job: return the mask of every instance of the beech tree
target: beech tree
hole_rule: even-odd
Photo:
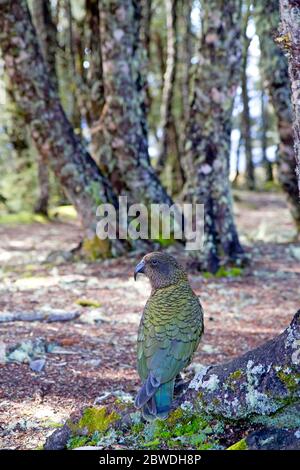
[[[277,0],[263,0],[256,2],[255,13],[256,27],[259,38],[261,51],[261,58],[260,67],[262,71],[262,77],[266,85],[273,106],[276,113],[278,133],[280,141],[279,148],[279,168],[278,177],[283,189],[286,194],[291,213],[298,231],[300,231],[300,212],[299,193],[297,180],[295,154],[293,128],[293,114],[291,98],[291,87],[289,78],[287,58],[275,40],[278,35],[278,28],[280,17],[279,6]]]
[[[105,102],[99,122],[98,129],[101,135],[102,144],[99,150],[99,163],[100,167],[116,189],[119,194],[128,195],[129,202],[162,203],[171,204],[171,199],[163,188],[150,163],[148,151],[148,142],[145,97],[145,80],[141,72],[142,56],[140,30],[141,18],[141,6],[138,2],[131,0],[105,0],[102,4],[100,17],[101,33],[101,45],[103,68],[103,80],[105,95]]]
[[[100,240],[95,236],[96,218],[96,209],[100,203],[109,202],[117,206],[116,196],[109,182],[103,175],[74,132],[61,106],[56,89],[49,77],[48,71],[43,59],[26,1],[22,0],[16,2],[12,0],[8,0],[0,2],[0,46],[7,73],[13,88],[15,98],[30,129],[31,136],[39,152],[48,162],[69,199],[76,209],[79,215],[83,230],[83,248],[93,256],[107,256],[113,253],[119,253],[122,248],[119,240]]]
[[[294,145],[296,161],[297,166],[296,170],[298,178],[298,186],[300,192],[300,95],[299,91],[300,81],[300,61],[299,57],[300,43],[300,0],[280,0],[280,8],[282,27],[281,35],[279,40],[288,57],[289,71],[289,75],[291,83],[292,99],[294,118],[293,122],[294,132]]]
[[[185,197],[197,203],[203,203],[205,211],[205,249],[203,263],[207,269],[214,272],[218,269],[221,253],[234,262],[243,255],[243,250],[240,244],[234,220],[231,192],[228,174],[230,151],[231,120],[234,96],[240,79],[242,52],[241,29],[241,2],[237,0],[230,0],[226,3],[220,0],[214,0],[209,2],[204,2],[201,9],[202,31],[199,48],[199,60],[195,78],[193,99],[191,104],[189,124],[187,130],[186,155],[184,162],[186,177]]]
[[[167,51],[166,66],[163,83],[163,87],[161,100],[160,121],[159,129],[161,133],[157,169],[159,173],[163,170],[167,158],[168,144],[168,132],[172,117],[172,101],[174,93],[175,77],[176,73],[177,59],[177,0],[165,0],[167,35]]]
[[[35,28],[37,33],[41,51],[48,71],[49,78],[58,92],[58,83],[56,69],[56,58],[57,42],[56,27],[52,19],[51,10],[51,6],[49,0],[33,0],[32,5],[32,15]],[[35,212],[47,215],[48,211],[49,195],[49,174],[47,161],[43,159],[41,154],[39,152],[37,155],[38,170],[39,196],[35,206]]]

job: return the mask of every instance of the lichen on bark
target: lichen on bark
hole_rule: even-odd
[[[224,255],[228,259],[237,261],[243,254],[243,250],[240,244],[234,220],[231,192],[228,173],[229,168],[231,120],[233,101],[240,77],[242,52],[241,33],[241,2],[234,0],[226,1],[214,0],[203,3],[201,11],[202,31],[199,47],[199,60],[194,83],[194,91],[190,111],[190,117],[187,131],[186,154],[183,162],[186,176],[185,198],[198,203],[203,203],[205,208],[205,246],[203,263],[207,270],[215,272],[219,266],[220,256]]]
[[[262,71],[262,77],[267,87],[276,116],[277,122],[277,127],[280,141],[279,146],[279,166],[278,177],[282,187],[287,196],[288,204],[298,232],[300,234],[300,208],[298,184],[297,179],[293,132],[293,115],[291,97],[291,90],[288,72],[288,61],[280,47],[275,41],[278,36],[278,27],[280,18],[278,0],[262,0],[255,3],[255,8],[254,13],[256,28],[260,43],[261,55],[260,67]]]
[[[30,129],[31,135],[37,149],[44,158],[48,160],[53,171],[70,201],[75,207],[79,215],[83,230],[83,238],[89,240],[94,239],[96,232],[96,212],[99,202],[111,202],[117,209],[117,199],[110,183],[99,170],[96,164],[73,131],[72,127],[63,110],[53,83],[49,79],[46,67],[43,59],[27,5],[25,0],[16,2],[8,0],[0,2],[0,46],[6,69],[13,88],[15,98]],[[110,252],[119,253],[123,251],[123,244],[117,240],[110,240]]]
[[[141,11],[141,4],[133,0],[103,0],[101,11],[101,46],[104,78],[105,102],[101,117],[100,140],[103,144],[99,150],[99,164],[104,173],[108,177],[119,194],[127,195],[130,203],[145,202],[146,204],[153,203],[163,203],[172,204],[171,200],[158,179],[150,163],[148,148],[144,78],[141,73],[140,67],[143,62],[140,33]]]
[[[290,83],[291,83],[291,91],[293,110],[294,147],[296,162],[296,170],[298,178],[298,183],[299,193],[300,195],[300,60],[299,56],[300,44],[300,4],[299,0],[280,0],[281,31],[278,40],[288,58]]]

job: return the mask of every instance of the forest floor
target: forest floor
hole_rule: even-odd
[[[51,251],[69,249],[77,244],[81,236],[77,222],[58,222],[0,226],[0,449],[34,449],[42,445],[48,435],[76,409],[92,404],[97,397],[105,397],[109,392],[134,394],[139,383],[135,365],[136,333],[142,310],[150,290],[146,279],[141,276],[134,283],[133,270],[140,257],[136,254],[128,257],[100,262],[44,262]],[[240,275],[208,278],[196,273],[189,274],[192,286],[201,299],[205,314],[205,333],[190,369],[200,364],[212,364],[226,361],[260,344],[281,332],[289,323],[293,315],[300,306],[300,243],[293,242],[294,228],[283,196],[278,193],[258,193],[238,192],[236,196],[235,211],[242,242],[250,256],[250,263]],[[41,372],[34,372],[27,363],[5,362],[5,352],[19,344],[24,351],[24,341],[42,338],[40,342],[47,349],[45,366]],[[78,317],[70,321],[27,321],[1,322],[5,315],[17,312],[41,312],[47,315],[67,312],[76,313]],[[94,301],[94,305],[81,306],[82,300]]]

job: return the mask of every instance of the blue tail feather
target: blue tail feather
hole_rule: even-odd
[[[165,419],[168,415],[172,405],[174,388],[174,380],[170,381],[160,386],[155,393],[142,407],[143,414],[144,418],[148,420],[152,420],[156,418]]]
[[[157,412],[156,415],[161,418],[166,417],[167,417],[172,405],[174,389],[174,379],[170,381],[161,385],[157,391],[155,395],[155,400]]]

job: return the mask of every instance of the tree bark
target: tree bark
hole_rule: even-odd
[[[56,27],[52,20],[50,0],[33,0],[32,5],[32,15],[33,21],[38,37],[40,47],[50,79],[55,87],[56,91],[58,91],[58,83],[56,69],[57,34]],[[49,174],[47,160],[46,162],[38,152],[37,157],[38,174],[39,190],[39,196],[35,206],[35,212],[46,215],[48,214],[49,196]]]
[[[291,101],[291,95],[287,60],[280,48],[274,41],[277,31],[279,20],[279,8],[277,0],[263,0],[256,3],[255,15],[257,32],[259,37],[262,58],[261,63],[262,74],[266,84],[277,119],[277,125],[280,142],[279,151],[279,180],[283,189],[286,194],[291,213],[298,231],[300,230],[300,212],[299,193],[296,173],[295,154],[295,149],[299,151],[299,146],[294,148],[293,125],[293,117]],[[296,155],[299,166],[299,156]]]
[[[144,79],[140,72],[141,58],[140,29],[140,4],[134,0],[107,0],[102,4],[101,15],[101,41],[104,79],[105,101],[101,119],[101,131],[104,137],[105,144],[100,151],[100,167],[108,177],[119,194],[128,195],[129,202],[162,203],[172,204],[172,202],[160,183],[150,163],[148,152],[148,146]]]
[[[87,81],[90,97],[88,101],[88,120],[91,127],[99,119],[104,103],[104,93],[103,78],[102,63],[101,48],[100,25],[100,17],[99,4],[98,0],[86,0],[85,6],[86,10],[85,32],[86,38],[86,45],[89,50],[89,66],[87,74]]]
[[[148,114],[152,102],[152,98],[148,81],[147,77],[147,73],[149,69],[150,60],[151,56],[151,24],[153,11],[152,4],[152,0],[142,0],[141,5],[141,20],[140,35],[141,43],[143,47],[143,58],[144,66],[142,67],[144,79],[145,95],[145,105],[147,113]]]
[[[300,95],[299,91],[300,83],[300,56],[299,52],[300,48],[300,0],[280,0],[280,10],[282,26],[281,44],[286,50],[288,58],[289,70],[289,75],[291,84],[292,100],[294,115],[293,125],[294,131],[294,145],[296,161],[297,166],[296,171],[298,178],[299,193],[300,191]]]
[[[163,87],[161,101],[159,129],[161,133],[158,157],[157,168],[158,173],[161,173],[164,168],[167,159],[168,145],[168,132],[172,118],[172,101],[174,93],[174,89],[176,73],[177,59],[177,0],[165,0],[166,19],[167,37],[167,50],[166,69],[164,74]]]
[[[190,87],[191,61],[193,53],[193,48],[191,28],[191,14],[193,5],[191,0],[181,0],[179,3],[178,27],[181,40],[178,46],[178,64],[182,104],[182,133],[185,133],[189,118],[190,106]]]
[[[117,253],[121,250],[120,242],[116,240],[100,240],[95,236],[96,218],[96,209],[100,203],[109,202],[117,206],[116,197],[110,184],[97,168],[96,164],[75,135],[71,126],[62,108],[56,91],[50,79],[40,51],[35,31],[32,24],[29,11],[25,0],[16,2],[12,0],[5,0],[0,2],[0,45],[7,72],[14,87],[16,101],[24,113],[25,119],[29,126],[32,138],[39,152],[49,163],[70,201],[75,207],[82,222],[84,241],[83,245],[85,250],[92,251],[94,256],[108,256],[112,253]]]
[[[241,128],[245,150],[246,164],[246,187],[250,190],[255,190],[255,177],[253,160],[252,149],[251,120],[249,103],[248,84],[247,70],[248,60],[248,52],[251,40],[247,35],[247,29],[249,21],[251,1],[247,1],[247,10],[243,19],[243,32],[242,36],[243,46],[242,71],[241,88],[242,86],[242,102],[243,106],[242,117],[242,124]]]
[[[225,3],[220,0],[215,0],[203,4],[201,11],[202,19],[202,34],[199,52],[199,62],[195,79],[194,92],[190,110],[190,117],[187,131],[186,154],[184,164],[186,176],[185,198],[204,205],[205,215],[205,242],[202,262],[205,268],[213,272],[218,269],[221,253],[229,260],[236,261],[243,255],[243,250],[240,244],[234,220],[230,185],[228,175],[228,165],[230,154],[230,141],[233,101],[240,78],[240,68],[242,56],[241,27],[241,6],[239,0],[231,0]]]

